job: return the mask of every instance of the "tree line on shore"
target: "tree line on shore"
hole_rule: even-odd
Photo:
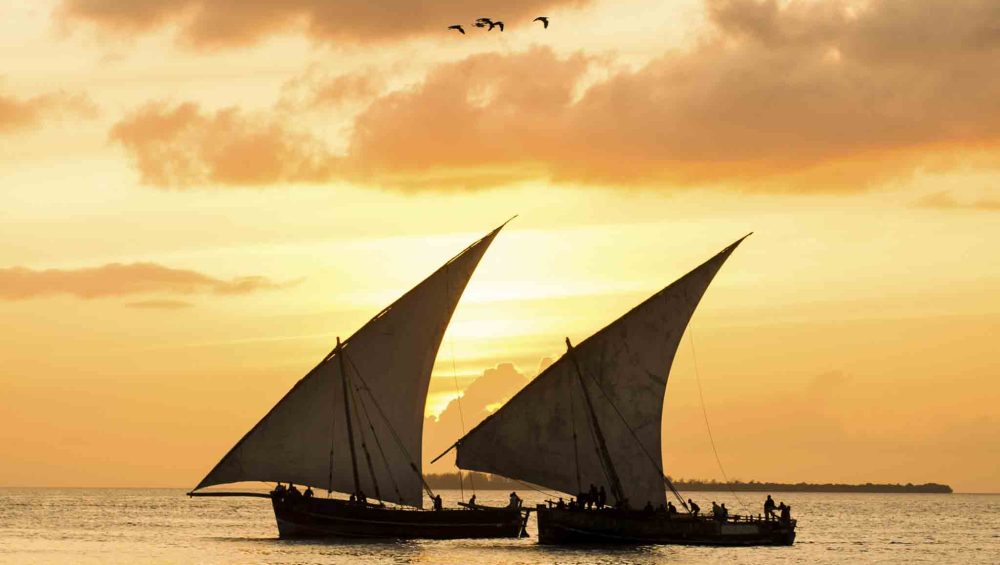
[[[849,484],[837,483],[788,483],[733,480],[727,483],[714,480],[690,480],[681,479],[672,481],[675,487],[682,491],[720,491],[759,492],[819,492],[842,493],[953,493],[951,487],[945,484],[933,483],[918,484],[880,483]],[[463,472],[460,479],[459,473],[428,474],[424,477],[431,488],[443,489],[519,490],[528,487],[527,483],[512,480],[499,476],[475,472]]]

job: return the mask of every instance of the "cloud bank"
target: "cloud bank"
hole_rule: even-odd
[[[69,270],[57,269],[37,270],[21,267],[0,268],[0,300],[22,300],[57,295],[68,295],[84,299],[127,296],[158,293],[179,294],[212,293],[222,295],[241,295],[263,290],[284,288],[289,283],[277,283],[263,276],[239,277],[227,280],[212,277],[196,271],[171,268],[154,263],[133,263],[129,264],[111,263],[102,266]],[[181,302],[160,300],[131,303],[134,307],[157,308],[169,308],[184,307]]]
[[[275,34],[302,30],[314,40],[325,42],[352,42],[393,41],[434,33],[443,34],[448,24],[470,21],[486,15],[501,17],[509,22],[526,20],[557,7],[587,4],[586,0],[508,0],[504,2],[480,0],[436,0],[432,2],[418,2],[403,0],[383,0],[376,2],[365,0],[257,0],[252,2],[232,0],[65,0],[57,11],[58,18],[67,25],[83,22],[91,24],[103,31],[119,35],[136,36],[171,26],[179,27],[179,38],[185,45],[201,49],[250,45]]]
[[[1000,4],[986,0],[888,0],[861,5],[843,0],[826,2],[731,0],[706,0],[712,31],[686,52],[669,52],[634,70],[616,71],[579,92],[583,82],[605,63],[581,54],[564,58],[545,46],[510,54],[479,54],[433,68],[418,86],[381,95],[355,117],[345,153],[334,155],[314,136],[293,133],[287,121],[275,116],[247,115],[233,108],[211,113],[191,104],[147,106],[116,126],[111,136],[125,145],[148,185],[244,185],[341,180],[404,190],[479,188],[532,180],[610,186],[725,186],[751,190],[808,192],[858,190],[923,166],[954,167],[975,156],[975,166],[997,167],[1000,142],[1000,74],[990,71],[1000,67]],[[348,96],[368,86],[347,78],[326,95]]]

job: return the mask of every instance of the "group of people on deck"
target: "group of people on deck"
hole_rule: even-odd
[[[310,498],[314,496],[314,492],[308,485],[304,493],[299,491],[293,483],[289,483],[287,489],[282,483],[278,483],[274,489],[273,494],[280,499],[285,497],[294,498],[304,497],[305,498]]]
[[[550,508],[577,510],[602,510],[607,507],[607,496],[603,485],[598,488],[592,483],[588,491],[579,493],[578,498],[571,497],[567,504],[561,496],[556,502],[546,500]],[[763,518],[768,521],[775,520],[786,523],[791,520],[791,506],[781,502],[777,505],[770,494],[763,504],[764,511]],[[313,490],[308,485],[304,492],[300,492],[293,483],[289,483],[287,487],[278,482],[272,494],[280,499],[289,498],[310,498],[314,496]],[[648,500],[643,510],[644,513],[666,515],[668,518],[678,513],[678,509],[670,501],[655,508]],[[712,500],[712,518],[723,523],[729,520],[729,512],[724,503],[719,504]],[[368,501],[363,491],[350,495],[349,503],[365,506]],[[509,506],[513,508],[521,508],[523,501],[514,491],[509,494]],[[690,497],[686,502],[690,514],[695,517],[699,516],[700,508]],[[433,509],[439,511],[443,509],[443,502],[440,495],[434,495],[432,499]],[[474,494],[469,501],[469,507],[476,507],[476,497]],[[627,503],[619,503],[615,507],[621,509],[627,508]]]

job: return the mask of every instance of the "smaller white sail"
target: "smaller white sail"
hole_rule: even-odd
[[[470,277],[501,226],[478,240],[368,322],[294,386],[217,464],[196,488],[243,481],[288,482],[341,492],[356,492],[355,475],[360,489],[369,497],[422,508],[422,427],[431,371],[445,330]],[[349,406],[345,410],[344,369],[347,376]],[[350,412],[352,430],[348,429],[346,413]]]
[[[672,361],[686,327],[708,285],[741,239],[578,345],[544,371],[490,417],[457,442],[457,465],[462,469],[493,473],[573,494],[592,485],[604,485],[612,502],[613,478],[616,473],[623,494],[632,506],[641,507],[648,501],[655,505],[666,502],[661,450],[661,426],[664,395]],[[601,456],[604,448],[609,457]]]

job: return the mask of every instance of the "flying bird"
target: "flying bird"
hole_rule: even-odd
[[[491,18],[479,18],[476,20],[476,24],[481,23],[485,25],[491,22]]]
[[[504,23],[501,21],[492,21],[488,22],[489,27],[488,31],[490,31],[495,27],[499,27],[501,32],[505,31],[504,30]]]
[[[452,30],[456,30],[460,32],[461,34],[465,35],[465,32],[461,25],[457,24],[456,25],[452,25],[447,28],[447,29]]]
[[[545,29],[547,29],[549,22],[548,17],[541,16],[534,19],[533,21],[538,21],[542,22]]]

